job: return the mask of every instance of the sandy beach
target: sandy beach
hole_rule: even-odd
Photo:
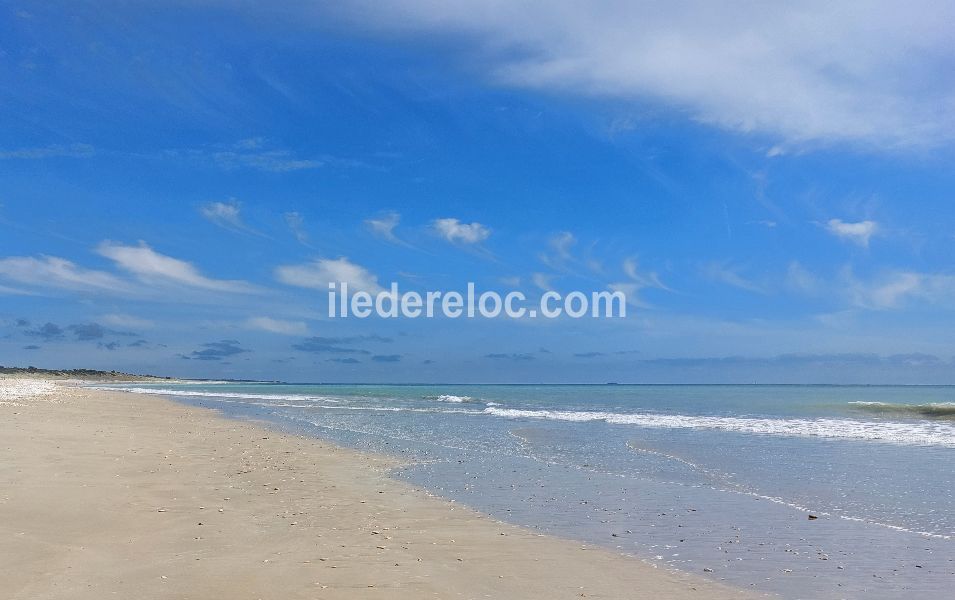
[[[507,525],[387,477],[393,460],[340,448],[319,440],[284,434],[156,397],[83,389],[58,382],[0,380],[0,430],[4,459],[0,465],[0,584],[9,598],[426,598],[741,598],[745,593],[695,576],[655,568],[636,559]]]

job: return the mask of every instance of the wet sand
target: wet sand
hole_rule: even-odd
[[[0,587],[7,598],[228,598],[232,599],[303,598],[599,598],[708,599],[757,597],[696,576],[659,569],[634,558],[510,526],[387,477],[394,460],[336,447],[320,440],[279,433],[251,423],[228,420],[211,411],[181,405],[158,397],[88,390],[58,384],[40,395],[0,393]]]

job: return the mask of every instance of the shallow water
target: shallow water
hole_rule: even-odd
[[[118,385],[132,391],[169,395],[183,402],[220,409],[229,416],[262,419],[351,446],[415,459],[395,475],[503,519],[551,533],[633,553],[646,560],[792,598],[849,598],[948,597],[955,575],[955,387],[725,386],[371,386],[242,384]]]

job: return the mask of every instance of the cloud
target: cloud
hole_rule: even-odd
[[[761,284],[754,282],[740,274],[737,268],[727,264],[728,263],[715,261],[707,263],[702,266],[702,274],[708,279],[750,292],[761,294],[767,293],[766,288]]]
[[[810,296],[815,295],[819,292],[821,285],[818,279],[797,261],[791,261],[787,270],[785,285],[791,290]]]
[[[244,353],[251,352],[241,347],[239,341],[235,340],[223,340],[219,341],[202,344],[200,350],[196,350],[187,355],[180,354],[179,357],[183,359],[190,360],[219,361],[224,358]]]
[[[48,322],[43,325],[33,330],[28,330],[24,332],[28,336],[40,338],[46,341],[50,341],[64,338],[63,337],[65,332],[62,327],[50,322]]]
[[[860,281],[847,269],[842,274],[848,288],[848,294],[851,302],[855,307],[880,310],[900,308],[910,301],[920,301],[949,308],[955,305],[955,276],[944,274],[933,274],[908,271],[897,271],[888,273],[869,281]]]
[[[66,259],[50,256],[37,257],[9,257],[0,259],[0,277],[31,286],[49,288],[57,288],[78,291],[117,292],[129,292],[128,284],[110,273],[83,268]]]
[[[280,282],[294,286],[328,291],[329,283],[347,283],[351,294],[358,291],[364,291],[374,295],[384,290],[378,283],[378,277],[361,266],[353,263],[344,257],[336,259],[317,259],[309,263],[298,265],[287,265],[276,268],[275,275]]]
[[[286,149],[271,147],[264,138],[249,138],[230,145],[221,145],[196,149],[172,150],[164,152],[165,157],[180,157],[203,164],[209,164],[228,171],[240,169],[251,169],[273,173],[287,173],[320,168],[327,165],[342,166],[355,166],[361,164],[356,161],[345,160],[327,156],[317,157],[300,157]]]
[[[469,244],[477,244],[487,239],[490,235],[490,230],[482,224],[475,222],[468,224],[463,223],[455,218],[443,218],[432,221],[432,227],[435,233],[447,241],[452,243]]]
[[[583,353],[576,353],[572,356],[580,358],[592,358],[603,357],[607,355],[602,352],[585,352]]]
[[[256,235],[262,235],[261,233],[253,229],[244,223],[241,216],[241,205],[236,199],[231,199],[227,202],[209,202],[204,204],[199,207],[199,212],[205,219],[218,226],[234,232],[249,233]]]
[[[306,159],[296,157],[286,150],[270,150],[259,152],[246,152],[224,151],[212,153],[213,160],[221,167],[227,170],[244,167],[275,173],[283,173],[320,168],[327,163],[323,160],[310,158]]]
[[[77,340],[86,341],[97,339],[101,339],[107,335],[128,336],[135,336],[136,334],[130,332],[111,330],[98,323],[93,322],[89,323],[68,325],[67,329],[75,335]]]
[[[361,361],[351,357],[346,357],[344,358],[332,358],[326,359],[326,362],[334,362],[342,364],[360,364]]]
[[[64,145],[56,144],[42,147],[24,148],[12,150],[0,150],[0,160],[13,159],[40,159],[61,157],[72,158],[85,158],[93,156],[96,153],[94,147],[87,144],[75,143],[74,144]]]
[[[341,340],[344,338],[334,338],[313,337],[305,339],[301,342],[293,344],[292,348],[299,351],[315,353],[354,354],[368,355],[370,352],[366,350],[341,346],[340,343],[348,343]]]
[[[955,138],[955,118],[952,111],[953,79],[942,75],[952,71],[955,42],[948,24],[955,21],[955,4],[926,0],[903,4],[886,0],[858,3],[812,1],[786,4],[748,3],[728,7],[703,0],[675,3],[637,2],[585,3],[562,0],[522,2],[489,1],[429,2],[398,0],[383,3],[363,0],[337,10],[355,26],[420,39],[424,31],[466,41],[462,48],[474,51],[468,63],[483,68],[490,80],[508,85],[584,96],[622,99],[638,108],[647,104],[665,105],[698,121],[736,132],[767,134],[790,144],[844,142],[883,148],[932,145]]]
[[[499,282],[503,285],[513,288],[520,286],[521,282],[521,278],[517,276],[508,276],[499,278]]]
[[[304,217],[299,213],[295,211],[283,213],[283,217],[288,227],[295,237],[301,244],[308,245],[308,235],[304,228]]]
[[[22,347],[22,349],[27,350],[36,350],[41,349],[41,347],[37,345],[27,345]]]
[[[864,247],[868,247],[870,238],[878,232],[879,228],[876,222],[869,220],[858,222],[845,222],[839,219],[832,219],[827,222],[826,227],[827,231],[833,235]]]
[[[17,318],[14,323],[16,327],[27,327],[31,324],[29,320],[21,318]]]
[[[378,217],[365,220],[365,225],[371,232],[375,236],[395,244],[407,245],[404,241],[400,239],[395,235],[394,231],[400,222],[400,215],[396,212],[387,212]]]
[[[117,342],[113,341],[111,342],[101,342],[97,344],[98,348],[107,350],[111,351],[117,349],[121,345]]]
[[[627,280],[608,284],[608,289],[612,292],[621,292],[627,297],[627,303],[633,306],[644,308],[651,307],[640,296],[640,292],[644,289],[653,288],[667,291],[671,291],[661,280],[656,272],[641,272],[637,259],[633,257],[628,257],[622,263],[621,268]]]
[[[392,343],[394,339],[374,334],[368,335],[361,335],[337,337],[313,337],[309,339],[328,344],[348,344],[365,342],[388,343]]]
[[[121,327],[136,329],[147,329],[155,327],[155,323],[151,320],[120,313],[112,313],[99,316],[98,320],[110,325]]]
[[[181,285],[211,291],[248,293],[254,291],[253,287],[243,281],[211,279],[205,276],[191,263],[158,253],[141,240],[137,247],[110,241],[104,241],[97,248],[98,253],[114,262],[121,268],[131,273],[144,282],[154,284],[168,284]]]
[[[563,231],[552,235],[548,241],[549,252],[542,252],[539,256],[540,260],[546,265],[551,268],[559,270],[567,270],[567,264],[573,262],[572,249],[577,243],[576,237],[570,231]]]
[[[402,358],[402,356],[397,354],[392,354],[388,355],[373,355],[370,359],[376,362],[399,362]]]
[[[303,335],[307,333],[307,327],[306,323],[299,321],[291,321],[275,319],[265,316],[248,318],[245,322],[246,327],[279,334],[288,335]]]
[[[492,353],[484,355],[484,358],[500,360],[527,361],[534,360],[537,358],[531,354],[525,353]]]
[[[536,287],[543,291],[549,291],[553,289],[551,281],[554,276],[543,273],[536,272],[531,275],[531,280],[535,287]]]
[[[711,367],[776,365],[783,366],[808,366],[812,367],[829,366],[865,365],[870,366],[901,366],[940,365],[948,363],[935,355],[920,353],[882,355],[871,353],[862,353],[804,354],[792,353],[766,357],[751,357],[737,356],[715,357],[662,358],[642,360],[638,364],[650,364],[671,366],[682,368]]]

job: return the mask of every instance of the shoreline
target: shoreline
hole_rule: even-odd
[[[499,522],[478,512],[391,478],[388,473],[398,460],[339,447],[320,439],[293,435],[154,396],[92,390],[56,383],[52,394],[0,404],[0,432],[8,458],[0,467],[0,553],[5,563],[5,587],[13,598],[98,598],[116,592],[120,597],[233,598],[403,598],[440,597],[559,598],[721,598],[766,597],[690,574],[657,568],[633,557]]]

